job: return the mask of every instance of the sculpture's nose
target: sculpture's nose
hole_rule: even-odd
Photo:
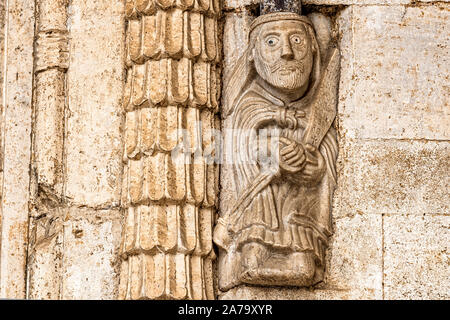
[[[294,58],[294,54],[292,49],[291,46],[289,39],[284,39],[282,47],[281,58],[283,58],[289,60],[293,59]]]

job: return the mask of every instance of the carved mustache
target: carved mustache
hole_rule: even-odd
[[[273,73],[280,70],[281,71],[294,71],[299,70],[302,74],[304,71],[304,65],[303,61],[299,61],[294,63],[287,63],[282,61],[278,61],[270,67],[270,71]]]

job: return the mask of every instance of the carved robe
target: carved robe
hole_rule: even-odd
[[[311,104],[306,105],[300,100],[291,104],[290,110],[303,105],[302,109],[305,113],[305,118],[300,119],[297,129],[289,129],[277,119],[286,107],[282,101],[272,95],[254,80],[238,101],[232,114],[232,127],[238,132],[232,137],[233,159],[233,170],[235,185],[236,204],[228,217],[228,231],[232,238],[230,248],[226,248],[227,254],[221,260],[221,289],[228,288],[238,283],[239,272],[231,272],[244,266],[241,250],[246,243],[256,242],[264,245],[270,253],[283,252],[285,257],[294,252],[309,252],[313,254],[316,266],[320,268],[324,263],[324,255],[331,232],[330,216],[332,195],[336,182],[336,171],[335,164],[338,151],[335,128],[331,128],[321,142],[319,150],[326,162],[326,172],[320,180],[312,184],[305,184],[297,174],[280,174],[277,160],[268,165],[262,164],[259,158],[255,163],[255,146],[269,144],[273,148],[276,144],[265,142],[266,138],[258,134],[258,129],[278,129],[279,135],[301,143],[305,132],[309,125],[309,118],[311,114]],[[246,199],[242,200],[244,194],[257,186],[258,191]],[[273,156],[278,154],[278,150],[268,150]],[[269,134],[267,140],[274,139]]]

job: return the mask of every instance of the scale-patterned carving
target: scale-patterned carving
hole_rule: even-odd
[[[122,247],[122,263],[119,295],[120,299],[214,299],[212,264],[215,256],[212,246],[212,232],[216,211],[218,176],[217,165],[202,155],[214,145],[213,131],[218,122],[217,114],[220,91],[220,52],[217,21],[220,11],[219,0],[166,1],[142,0],[126,0],[127,30],[127,79],[124,97],[124,109],[126,113],[126,125],[124,159],[125,163],[122,204],[126,217]],[[182,144],[183,152],[174,152]]]

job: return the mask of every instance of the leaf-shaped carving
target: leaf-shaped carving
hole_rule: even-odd
[[[174,8],[169,10],[166,14],[165,45],[165,50],[170,57],[177,58],[181,56],[183,48],[183,13],[181,9]]]
[[[156,6],[154,0],[135,0],[135,1],[137,12],[141,14],[142,15],[149,15],[154,13],[155,11],[156,13]]]
[[[195,249],[197,236],[197,231],[198,209],[195,205],[189,204],[185,204],[180,212],[179,227],[180,236],[178,242],[179,251],[185,254],[189,254]]]
[[[212,241],[211,243],[212,235],[212,231],[213,219],[212,221],[213,213],[213,208],[199,208],[198,226],[199,230],[199,235],[196,248],[193,254],[204,256],[210,253],[212,249]]]
[[[185,163],[185,158],[184,154],[180,152],[176,155],[166,155],[166,168],[165,170],[167,175],[166,182],[166,197],[171,200],[180,201],[184,199],[186,194],[186,180]]]
[[[176,6],[181,9],[184,10],[186,10],[192,8],[194,5],[194,0],[177,0],[176,2]]]
[[[202,55],[201,56],[204,61],[214,61],[216,57],[217,51],[217,22],[214,18],[205,16],[203,21],[204,33],[204,39]]]
[[[158,110],[158,141],[160,150],[170,152],[175,148],[178,142],[178,107],[175,106],[159,107]]]
[[[152,154],[155,149],[157,139],[156,139],[158,127],[157,129],[157,120],[158,108],[142,108],[141,111],[141,137],[142,149],[141,151],[145,154]]]
[[[129,175],[130,173],[129,182],[129,195],[131,203],[135,204],[140,203],[143,199],[144,174],[144,167],[143,162],[145,161],[141,158],[137,160],[129,159]]]
[[[189,12],[185,11],[184,14],[184,46],[184,56],[188,58],[192,58],[196,57],[201,54],[202,48],[202,40],[203,36],[202,27],[202,15],[197,12]]]
[[[126,148],[126,153],[129,158],[133,158],[136,154],[138,151],[137,144],[138,146],[138,111],[129,111],[131,112],[127,112],[126,117],[126,144],[125,142]]]
[[[139,207],[140,220],[139,223],[139,234],[140,246],[142,250],[148,251],[152,250],[156,247],[155,236],[155,231],[154,233],[156,223],[155,222],[155,216],[153,211],[150,206],[143,205]]]
[[[128,27],[129,29],[128,37],[129,45],[128,43],[130,57],[132,61],[138,64],[143,63],[144,59],[141,49],[142,41],[142,25],[140,19],[134,19],[129,21]]]
[[[175,1],[176,0],[155,0],[157,5],[164,10],[166,10],[173,6]]]
[[[156,153],[155,154],[147,157],[146,177],[145,177],[147,190],[149,199],[153,201],[159,201],[163,199],[165,194],[166,175],[165,170],[165,153]]]
[[[162,248],[165,252],[172,252],[176,249],[178,233],[178,222],[177,222],[179,214],[180,209],[179,205],[167,205],[162,207],[162,211],[165,211],[165,215],[166,219],[164,223],[160,226],[162,227],[161,232],[165,232],[165,241],[160,243]]]
[[[170,291],[173,299],[181,300],[186,298],[188,293],[186,283],[186,265],[185,258],[184,254],[171,254],[167,256],[167,264],[168,282],[168,288]]]
[[[192,106],[202,106],[206,104],[208,100],[208,92],[210,73],[210,65],[205,62],[199,61],[193,65],[193,76],[192,80],[193,84],[193,89]]]
[[[184,104],[188,102],[189,96],[189,86],[191,75],[191,61],[186,58],[182,58],[179,60],[169,60],[170,62],[169,68],[170,74],[170,82],[168,94],[168,99],[169,104]]]
[[[160,57],[161,49],[161,22],[162,14],[158,14],[154,15],[147,15],[142,17],[143,29],[143,54],[147,59]]]
[[[124,244],[124,250],[129,253],[130,253],[134,251],[135,243],[135,231],[136,227],[135,220],[135,208],[130,206],[127,210],[127,215],[125,229],[125,234],[126,236],[124,240],[123,238]]]
[[[159,60],[150,60],[147,62],[149,81],[147,81],[150,99],[153,105],[164,103],[167,95],[167,64],[168,66],[167,59],[163,59]]]
[[[147,69],[146,64],[139,64],[134,66],[133,78],[132,95],[131,99],[134,107],[141,107],[139,106],[146,107],[148,104],[148,100],[146,92],[148,75],[147,77]]]

